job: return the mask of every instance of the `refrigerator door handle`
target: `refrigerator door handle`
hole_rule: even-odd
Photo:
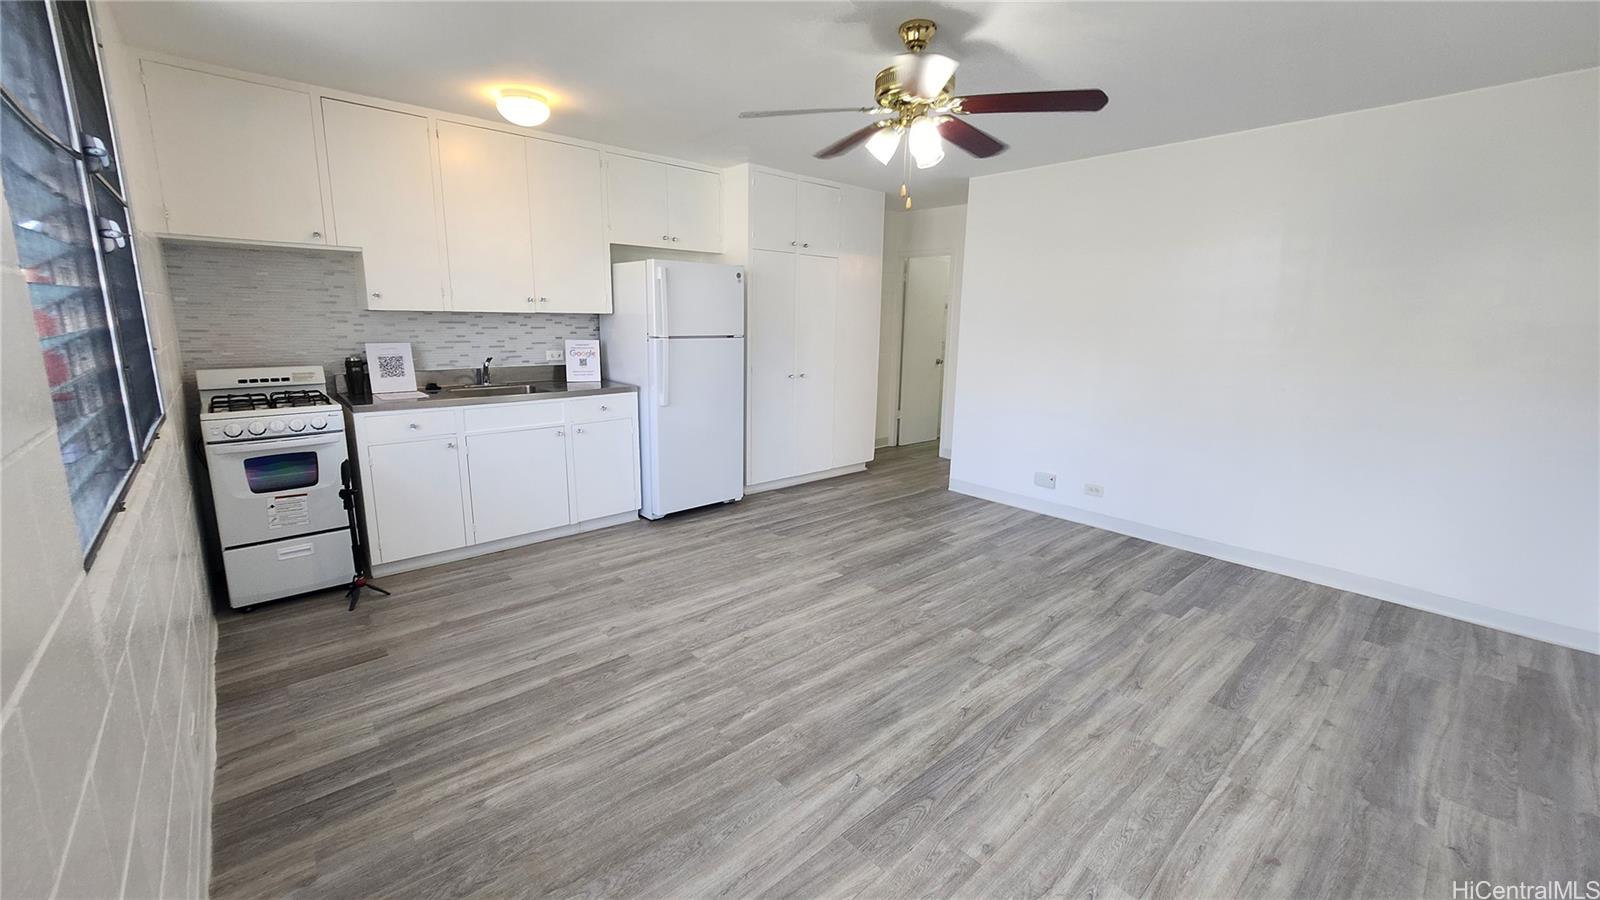
[[[656,348],[655,359],[655,381],[657,406],[664,407],[670,405],[670,339],[658,339],[650,342]]]
[[[656,282],[655,303],[655,320],[656,334],[662,337],[667,337],[671,334],[668,323],[668,305],[666,293],[666,270],[658,265],[655,269]]]

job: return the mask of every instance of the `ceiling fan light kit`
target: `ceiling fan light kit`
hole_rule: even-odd
[[[877,72],[874,84],[875,106],[858,108],[840,107],[744,112],[739,117],[748,118],[856,111],[884,117],[815,153],[817,159],[838,157],[862,144],[879,163],[887,166],[897,153],[904,137],[907,156],[907,181],[912,160],[918,169],[932,168],[944,159],[946,140],[976,158],[989,158],[1006,150],[1006,144],[958,117],[976,114],[1027,112],[1093,112],[1105,107],[1108,96],[1098,89],[984,94],[962,97],[955,95],[954,75],[960,63],[948,56],[924,52],[937,30],[934,21],[919,18],[903,21],[898,32],[907,52],[896,57],[893,64]],[[907,184],[900,189],[909,210],[911,201]]]

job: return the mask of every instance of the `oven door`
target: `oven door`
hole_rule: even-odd
[[[224,548],[314,533],[347,526],[347,515],[339,494],[341,487],[341,465],[348,456],[343,432],[246,442],[207,445],[206,451],[220,537]]]

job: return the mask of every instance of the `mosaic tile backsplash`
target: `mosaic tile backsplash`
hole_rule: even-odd
[[[330,375],[342,372],[345,356],[362,353],[367,342],[410,341],[418,370],[476,367],[489,355],[497,365],[544,365],[546,349],[562,350],[565,338],[598,338],[598,316],[590,314],[543,314],[371,311],[363,307],[361,257],[351,252],[168,243],[164,252],[186,381],[192,381],[194,369],[259,365],[322,364]]]

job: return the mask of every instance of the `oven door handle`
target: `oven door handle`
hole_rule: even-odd
[[[343,441],[342,431],[325,435],[320,435],[314,438],[309,436],[257,441],[208,445],[208,451],[223,454],[237,454],[266,452],[315,447]]]

